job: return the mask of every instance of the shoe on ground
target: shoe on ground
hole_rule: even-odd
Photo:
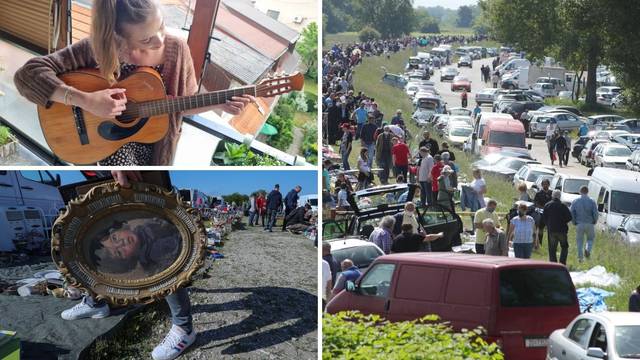
[[[73,320],[85,318],[104,318],[110,315],[110,310],[108,305],[104,304],[101,306],[93,306],[89,305],[86,301],[87,297],[84,297],[81,302],[77,304],[73,307],[62,312],[61,317],[66,320]]]
[[[196,337],[196,333],[192,330],[190,334],[187,334],[180,326],[173,325],[169,332],[160,344],[153,349],[152,356],[153,360],[171,360],[176,358],[181,355],[183,351],[195,342]]]
[[[590,258],[590,254],[589,250],[585,249],[585,256],[586,258]]]

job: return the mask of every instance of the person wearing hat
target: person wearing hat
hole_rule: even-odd
[[[353,137],[349,123],[343,123],[342,126],[343,134],[341,140],[340,147],[340,151],[342,162],[343,170],[347,171],[350,170],[349,161],[349,156],[351,152],[352,148]]]
[[[453,195],[455,188],[452,187],[451,182],[451,174],[453,174],[453,170],[449,165],[444,165],[442,168],[441,174],[438,178],[438,192],[437,203],[443,207],[453,212],[454,212]]]
[[[508,236],[509,241],[513,244],[514,253],[516,258],[530,259],[534,247],[537,249],[539,245],[536,234],[535,220],[527,214],[528,205],[524,202],[518,202],[518,215],[514,217],[510,220],[510,224]]]

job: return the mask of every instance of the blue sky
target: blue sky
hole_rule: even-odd
[[[418,6],[431,7],[440,6],[451,9],[457,9],[461,6],[466,5],[476,5],[478,0],[416,0],[413,5]]]
[[[276,170],[247,171],[233,170],[234,171],[225,170],[221,171],[170,171],[172,183],[179,188],[196,188],[210,195],[225,195],[235,192],[247,194],[258,189],[271,190],[276,183],[280,184],[281,192],[286,193],[296,185],[300,185],[302,189],[301,195],[308,194],[317,194],[317,171],[311,170],[296,170],[292,171]],[[52,174],[61,174],[62,185],[85,180],[80,171],[64,171],[51,171]]]

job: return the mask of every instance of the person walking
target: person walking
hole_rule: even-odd
[[[434,165],[434,160],[426,147],[421,147],[419,153],[420,157],[418,165],[418,182],[420,186],[420,198],[422,206],[425,206],[432,203],[432,184],[431,171]]]
[[[291,190],[287,194],[284,199],[285,211],[282,228],[282,232],[286,231],[287,222],[288,215],[294,210],[298,207],[299,194],[301,190],[301,186],[297,185]]]
[[[524,182],[520,182],[517,187],[518,193],[518,201],[532,202],[531,201],[530,197],[527,191],[527,184]]]
[[[492,87],[494,88],[498,88],[498,84],[500,80],[500,76],[498,72],[494,72],[492,76]]]
[[[394,168],[395,176],[402,175],[407,180],[408,167],[409,163],[410,151],[408,146],[403,142],[399,139],[394,137],[392,141],[393,142],[393,146],[391,151]]]
[[[437,203],[450,211],[455,212],[453,200],[453,196],[455,189],[452,185],[451,176],[454,172],[452,168],[448,165],[444,165],[442,169],[441,174],[438,178],[438,196]]]
[[[539,209],[543,209],[548,202],[552,200],[552,192],[549,188],[550,182],[547,178],[541,182],[542,188],[534,195],[534,203],[535,207]],[[542,246],[544,233],[545,225],[544,221],[540,220],[538,224],[538,243]]]
[[[478,208],[482,208],[486,206],[484,197],[487,192],[486,180],[482,177],[482,173],[480,169],[476,168],[472,170],[472,174],[474,179],[470,184],[471,187],[475,193],[476,197],[478,201]]]
[[[256,200],[256,206],[258,210],[262,226],[265,227],[265,220],[267,212],[266,209],[266,197],[265,199],[264,193],[260,192]],[[256,219],[256,227],[258,224],[258,219]]]
[[[272,232],[272,229],[276,222],[277,214],[282,206],[282,195],[279,190],[280,186],[276,184],[271,192],[267,196],[266,202],[268,223],[264,230],[267,231]]]
[[[487,219],[491,219],[493,223],[493,226],[500,226],[499,217],[495,212],[497,205],[497,201],[493,199],[488,199],[486,207],[480,209],[475,212],[473,220],[474,224],[476,238],[475,245],[475,249],[477,254],[485,254],[485,246],[486,238],[487,234],[485,229],[484,222]]]
[[[252,193],[250,197],[249,198],[249,210],[248,208],[249,216],[248,218],[249,226],[253,226],[254,220],[254,218],[257,218],[256,194],[257,193]]]
[[[332,284],[335,284],[337,276],[340,271],[340,266],[331,253],[331,244],[325,241],[322,245],[322,259],[328,263],[330,268],[331,276],[330,274]]]
[[[346,171],[350,170],[349,159],[350,154],[352,149],[353,136],[351,132],[351,126],[347,123],[342,125],[343,134],[341,139],[340,148],[339,147],[342,162],[343,170]]]
[[[372,177],[371,170],[368,164],[369,162],[368,149],[363,147],[361,149],[357,164],[358,170],[359,170],[358,177],[358,189],[361,190],[368,188],[369,184],[371,183]]]
[[[369,241],[373,243],[379,247],[385,254],[389,254],[391,252],[391,248],[393,244],[393,235],[392,231],[395,224],[395,220],[393,216],[384,216],[381,220],[378,227],[373,230],[369,237]]]
[[[419,148],[426,147],[429,151],[431,155],[432,156],[436,156],[434,155],[439,154],[439,147],[438,143],[435,139],[431,138],[430,133],[429,131],[424,131],[423,134],[423,139],[419,144]]]
[[[506,233],[500,229],[496,227],[494,220],[490,218],[485,218],[482,222],[483,229],[486,234],[486,237],[484,249],[484,254],[494,256],[508,256],[508,250],[509,250]]]
[[[380,181],[382,185],[387,185],[391,167],[392,165],[392,155],[391,151],[392,147],[392,141],[393,135],[392,135],[388,126],[385,126],[382,133],[378,137],[376,141],[376,147],[375,151],[376,159],[378,165],[382,170],[379,175]]]
[[[561,167],[562,169],[565,158],[565,153],[569,153],[568,145],[565,137],[560,134],[558,130],[554,136],[555,141],[554,142],[555,151],[557,155],[557,158],[560,169]]]
[[[510,220],[510,224],[508,238],[513,245],[515,256],[517,258],[530,259],[534,247],[537,249],[539,245],[535,232],[536,232],[535,221],[531,216],[527,215],[527,205],[521,202],[518,206],[518,215],[514,217]]]
[[[565,140],[566,144],[567,145],[564,153],[563,154],[563,158],[565,167],[568,166],[569,156],[570,156],[572,143],[571,137],[568,131],[566,130],[565,129],[562,136]]]
[[[558,262],[557,255],[557,247],[559,243],[561,250],[560,255],[560,263],[566,265],[567,256],[569,247],[567,238],[568,232],[568,223],[572,220],[572,216],[568,207],[560,201],[561,195],[561,190],[554,190],[552,193],[552,200],[545,205],[542,216],[542,220],[546,225],[548,233],[549,262]]]
[[[468,107],[467,106],[468,96],[466,88],[462,90],[461,97],[461,106],[464,108]]]
[[[577,254],[579,262],[583,262],[583,250],[585,256],[589,258],[593,249],[593,245],[595,236],[595,224],[597,223],[599,214],[596,202],[588,196],[588,187],[583,185],[580,189],[580,197],[573,201],[570,208],[573,223],[576,227]],[[586,235],[586,250],[584,247],[584,239]]]
[[[364,107],[364,102],[361,102],[358,108],[352,113],[351,120],[356,122],[356,128],[355,139],[357,140],[361,137],[361,133],[364,126],[367,122],[368,114],[367,110]]]
[[[374,121],[373,117],[369,116],[368,121],[363,127],[361,131],[360,138],[362,147],[367,149],[368,161],[367,165],[371,168],[373,164],[373,160],[376,154],[376,140],[375,136],[377,128]]]

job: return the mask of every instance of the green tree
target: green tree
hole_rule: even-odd
[[[473,17],[472,10],[469,6],[462,6],[458,8],[457,14],[458,16],[456,22],[457,26],[460,27],[466,28],[471,27],[473,21]]]
[[[425,33],[440,33],[439,23],[437,19],[429,14],[428,10],[424,7],[419,7],[414,10],[414,19],[415,25],[414,29],[420,32]]]
[[[412,0],[355,0],[357,7],[356,11],[358,23],[362,25],[369,25],[377,30],[383,38],[396,37],[410,33],[413,28],[414,20],[414,12]]]
[[[381,36],[379,32],[373,28],[369,26],[365,26],[359,33],[358,36],[360,41],[363,42],[379,39]]]
[[[313,79],[317,79],[317,53],[318,49],[317,45],[318,35],[318,28],[316,23],[312,21],[308,26],[304,28],[301,34],[301,37],[296,46],[296,48],[302,59],[307,69],[306,75]]]
[[[249,200],[249,196],[244,194],[241,194],[237,192],[227,195],[223,195],[222,198],[228,203],[235,203],[236,205],[240,205],[244,202]]]

